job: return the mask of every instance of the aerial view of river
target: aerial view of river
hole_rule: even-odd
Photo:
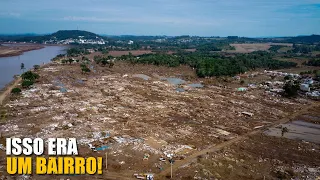
[[[36,50],[25,52],[21,55],[17,56],[5,57],[0,57],[0,89],[2,89],[7,84],[14,80],[14,75],[19,75],[23,73],[23,71],[26,71],[30,69],[35,65],[42,65],[42,64],[50,62],[52,58],[56,57],[59,54],[65,54],[68,47],[66,46],[45,46],[44,48],[37,50]],[[21,70],[21,63],[24,63],[25,69],[26,70]]]

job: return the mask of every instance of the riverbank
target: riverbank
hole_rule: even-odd
[[[15,80],[13,81],[5,87],[6,88],[1,89],[0,94],[0,106],[3,105],[4,100],[9,96],[13,88],[17,87],[18,85],[21,81],[21,77],[17,77],[19,78],[15,78]]]
[[[0,48],[0,57],[4,57],[17,56],[23,54],[25,52],[29,51],[36,50],[44,48],[44,46],[42,45],[37,45],[21,44],[14,44],[14,46],[5,46],[1,45]]]
[[[10,82],[14,81],[15,78],[12,78],[16,75],[20,75],[23,71],[21,68],[21,63],[25,64],[24,65],[25,71],[33,68],[34,65],[41,65],[49,63],[55,57],[59,54],[64,54],[67,47],[57,46],[42,46],[45,48],[43,48],[36,50],[25,52],[21,55],[20,56],[2,57],[0,59],[0,89],[1,89],[7,86]],[[4,45],[0,47],[13,47],[18,46],[20,47],[20,43],[19,45],[11,44],[10,45],[4,44]],[[25,46],[30,47],[30,45],[21,45],[21,46]],[[31,45],[34,46],[40,46],[42,45]]]

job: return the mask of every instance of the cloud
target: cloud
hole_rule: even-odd
[[[221,22],[216,20],[215,21],[209,20],[189,19],[191,18],[186,19],[182,18],[168,17],[147,17],[127,18],[105,18],[93,17],[73,16],[67,16],[60,19],[58,20],[69,21],[77,21],[92,22],[96,22],[117,23],[135,23],[156,24],[160,23],[165,24],[169,24],[190,25],[195,25],[212,26],[216,26],[220,25]]]

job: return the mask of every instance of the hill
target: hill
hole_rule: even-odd
[[[288,41],[292,43],[307,43],[309,44],[320,43],[320,35],[312,35],[310,36],[299,36],[290,38]]]
[[[95,38],[103,39],[103,37],[94,33],[86,31],[76,30],[60,30],[50,35],[32,36],[23,36],[25,37],[18,36],[14,39],[11,39],[19,42],[32,42],[43,43],[44,41],[55,40],[63,40],[72,38],[73,39],[78,39],[80,35],[84,39],[97,39]]]
[[[58,40],[62,40],[72,38],[72,39],[76,39],[80,37],[78,36],[83,36],[84,39],[91,39],[102,38],[102,37],[94,33],[86,31],[76,30],[60,30],[50,35],[52,39],[53,38],[55,37]]]

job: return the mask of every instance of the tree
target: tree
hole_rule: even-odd
[[[38,70],[40,67],[40,65],[35,65],[33,66],[35,70]]]
[[[21,84],[22,87],[24,88],[28,88],[34,84],[34,81],[32,80],[23,80]]]
[[[74,60],[71,58],[68,59],[69,64],[71,64]]]
[[[23,80],[29,80],[33,81],[39,78],[39,75],[30,71],[26,71],[28,72],[23,73],[21,76]]]
[[[289,97],[294,97],[298,95],[299,84],[296,82],[292,81],[288,81],[285,85],[284,88],[284,96]]]
[[[23,70],[23,73],[25,68],[24,62],[23,64],[22,62],[20,66],[21,70]]]
[[[20,94],[21,93],[21,89],[19,88],[13,88],[11,91],[12,94]]]
[[[80,65],[82,73],[86,73],[92,71],[85,65],[87,64],[82,64]]]
[[[103,49],[102,52],[102,54],[108,54],[109,52],[105,49]]]

